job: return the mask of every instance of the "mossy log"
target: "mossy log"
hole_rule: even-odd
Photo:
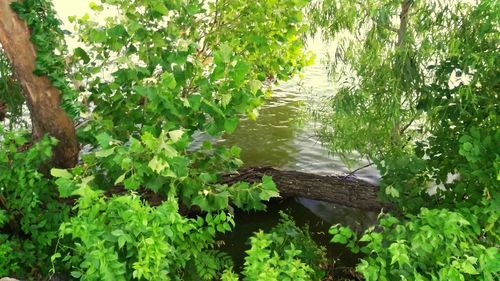
[[[378,211],[382,209],[392,209],[391,205],[380,201],[377,196],[378,191],[378,187],[374,185],[352,177],[332,176],[325,176],[297,171],[281,170],[270,167],[251,167],[240,170],[238,173],[223,176],[222,183],[232,184],[239,181],[252,182],[260,182],[264,174],[272,177],[278,188],[282,197],[302,197],[317,200],[325,201],[345,206],[374,211]]]

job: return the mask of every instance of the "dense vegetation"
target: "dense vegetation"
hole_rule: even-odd
[[[30,28],[32,41],[37,48],[36,75],[46,75],[62,94],[62,108],[79,124],[77,134],[82,151],[77,165],[69,169],[51,168],[49,177],[46,169],[51,159],[51,149],[58,141],[48,136],[29,146],[29,132],[22,130],[1,130],[0,175],[0,221],[2,228],[0,236],[0,276],[10,275],[22,278],[39,278],[61,272],[85,280],[168,280],[173,279],[210,280],[227,271],[224,278],[231,280],[231,260],[216,248],[216,236],[234,228],[232,208],[265,210],[263,202],[279,195],[271,178],[265,176],[259,184],[238,183],[229,186],[217,183],[221,174],[236,171],[241,164],[238,147],[214,147],[207,141],[198,149],[190,149],[194,133],[217,136],[234,131],[241,117],[257,118],[256,108],[264,102],[275,79],[286,80],[311,61],[304,53],[301,37],[306,28],[302,18],[302,9],[307,1],[296,0],[268,1],[142,1],[138,2],[110,0],[90,5],[97,13],[111,7],[119,12],[103,22],[95,22],[88,16],[73,19],[81,46],[69,54],[64,44],[64,36],[50,2],[46,0],[28,0],[14,3],[12,7]],[[315,273],[309,265],[287,263],[301,253],[299,244],[278,254],[269,243],[278,243],[282,238],[260,234],[254,238],[245,277],[258,280],[260,274],[289,274],[289,269],[296,267],[306,280]],[[10,82],[3,93],[17,92],[18,86]],[[198,216],[187,216],[186,211],[194,207],[201,211]],[[257,260],[268,269],[261,273]],[[71,88],[71,80],[79,84],[78,89]],[[3,70],[8,63],[2,56]],[[260,252],[270,256],[262,260]]]
[[[109,9],[118,11],[101,22],[88,15],[71,19],[80,46],[69,51],[50,0],[26,0],[12,3],[12,8],[29,27],[32,43],[37,52],[35,75],[46,76],[61,95],[61,108],[75,124],[80,153],[77,161],[69,165],[56,159],[65,143],[48,134],[34,139],[23,105],[26,101],[33,118],[34,101],[23,97],[23,81],[16,81],[16,66],[0,53],[0,119],[8,119],[0,129],[0,275],[39,280],[58,275],[85,280],[320,280],[324,276],[325,250],[315,244],[306,228],[298,228],[286,214],[272,231],[253,234],[242,271],[235,270],[230,256],[218,248],[219,235],[233,230],[235,224],[233,209],[265,210],[267,201],[280,195],[271,177],[263,177],[260,183],[219,184],[221,175],[236,171],[242,165],[239,147],[213,146],[209,141],[194,147],[195,137],[218,136],[235,131],[241,117],[255,119],[274,82],[288,80],[313,61],[304,51],[303,36],[319,33],[339,46],[329,67],[340,89],[328,103],[327,110],[317,113],[324,126],[319,133],[326,144],[348,161],[354,151],[371,160],[381,172],[380,198],[394,203],[398,213],[382,215],[378,226],[360,235],[341,225],[330,228],[333,243],[345,244],[353,251],[366,253],[356,269],[368,280],[497,280],[500,275],[500,189],[500,131],[498,119],[498,25],[500,6],[496,0],[485,0],[477,4],[456,3],[448,6],[437,1],[372,1],[240,0],[143,0],[139,1],[103,0],[90,6],[98,14]]]
[[[331,62],[332,75],[340,85],[338,93],[329,101],[329,107],[318,114],[324,126],[319,134],[334,152],[347,158],[355,151],[370,159],[381,172],[380,197],[395,203],[406,216],[399,219],[389,215],[381,219],[380,228],[368,230],[359,240],[362,249],[367,255],[356,268],[368,280],[497,280],[500,273],[499,233],[500,189],[500,148],[498,43],[500,6],[498,1],[488,0],[470,3],[463,1],[373,1],[362,3],[347,1],[322,1],[311,5],[312,29],[322,32],[323,38],[337,42],[335,58]],[[336,226],[330,230],[334,235],[333,242],[346,243],[356,252],[360,248],[352,241],[358,238],[347,229]]]

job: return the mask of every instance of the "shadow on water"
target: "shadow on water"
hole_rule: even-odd
[[[249,238],[255,232],[262,230],[266,232],[278,224],[280,216],[278,212],[283,211],[292,216],[298,226],[308,225],[311,235],[318,245],[326,247],[328,259],[335,261],[335,266],[340,267],[351,267],[355,266],[360,256],[353,254],[346,248],[341,245],[329,243],[331,238],[328,232],[330,226],[338,223],[351,226],[357,231],[361,231],[374,224],[377,214],[373,212],[360,211],[356,209],[319,201],[302,198],[289,198],[287,199],[279,199],[271,201],[267,207],[267,211],[248,212],[237,210],[235,214],[236,218],[236,226],[234,230],[223,237],[226,244],[220,248],[232,256],[234,261],[236,270],[241,270],[244,263],[244,257],[243,253],[250,248],[249,242]]]

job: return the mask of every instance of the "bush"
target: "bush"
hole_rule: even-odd
[[[330,232],[333,236],[332,242],[346,244],[355,252],[361,251],[367,254],[357,266],[357,271],[363,274],[365,280],[486,280],[490,281],[497,280],[500,275],[500,250],[494,245],[490,245],[482,238],[485,234],[478,226],[478,217],[474,214],[467,210],[450,211],[445,209],[430,209],[422,208],[418,215],[408,215],[403,222],[392,215],[386,215],[380,219],[378,230],[373,227],[365,232],[363,236],[358,240],[357,235],[347,228],[338,226],[331,227]]]
[[[324,274],[321,268],[325,261],[325,250],[317,246],[310,236],[307,227],[301,228],[297,227],[291,218],[281,212],[281,219],[279,224],[268,233],[260,231],[250,238],[251,248],[246,252],[248,255],[245,259],[244,269],[242,273],[245,277],[245,280],[253,280],[258,281],[263,280],[321,280]]]
[[[50,267],[41,265],[51,257],[58,234],[59,224],[69,217],[69,208],[59,203],[56,186],[39,171],[39,167],[51,159],[52,147],[56,142],[56,140],[45,137],[30,148],[26,132],[5,132],[0,125],[0,134],[3,138],[0,143],[0,276],[14,275],[22,278],[27,275],[27,269],[31,271],[33,275],[47,275]]]

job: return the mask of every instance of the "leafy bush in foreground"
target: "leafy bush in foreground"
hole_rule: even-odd
[[[357,267],[357,271],[363,274],[366,280],[465,280],[497,280],[500,275],[500,250],[494,245],[484,245],[478,242],[477,238],[484,234],[478,227],[477,217],[473,214],[465,215],[468,211],[454,212],[444,209],[435,209],[431,210],[423,208],[419,214],[407,216],[403,222],[391,215],[383,216],[379,221],[380,229],[372,228],[366,231],[360,239],[349,228],[337,226],[331,227],[330,232],[333,236],[332,242],[346,244],[355,252],[361,251],[366,254]]]
[[[0,156],[0,274],[21,278],[42,279],[51,274],[67,274],[83,280],[178,280],[183,278],[195,280],[217,278],[231,263],[227,255],[218,252],[214,245],[215,234],[231,230],[233,221],[229,214],[233,207],[264,210],[266,201],[279,195],[271,177],[264,177],[261,183],[250,184],[243,182],[230,185],[220,183],[222,174],[233,172],[242,165],[239,148],[213,147],[208,141],[198,148],[193,143],[197,135],[218,137],[233,132],[242,117],[256,118],[258,108],[270,95],[273,82],[290,79],[312,60],[303,51],[302,34],[307,28],[302,16],[305,0],[252,1],[240,0],[205,1],[193,0],[146,0],[142,1],[108,0],[89,3],[96,14],[108,9],[116,11],[115,15],[97,23],[89,14],[79,18],[71,17],[80,46],[70,52],[64,45],[64,35],[50,0],[14,1],[12,8],[28,26],[36,53],[35,74],[44,76],[62,93],[58,96],[67,115],[79,122],[77,137],[81,150],[78,163],[68,169],[51,168],[51,139],[45,138],[25,151],[26,140],[11,132],[0,131],[2,142]],[[179,208],[198,210],[199,219],[187,218]],[[58,128],[57,120],[39,120],[45,127]],[[71,88],[69,80],[78,85],[77,89]],[[155,201],[149,202],[146,194],[152,195]]]
[[[320,280],[325,275],[321,268],[325,261],[325,250],[317,246],[310,236],[307,227],[301,228],[297,227],[292,219],[283,213],[281,213],[281,222],[267,233],[260,231],[256,233],[250,238],[251,248],[246,253],[244,268],[242,274],[245,276],[244,280],[255,281],[290,280]],[[222,277],[223,281],[238,280],[237,276],[230,270],[226,270]]]

